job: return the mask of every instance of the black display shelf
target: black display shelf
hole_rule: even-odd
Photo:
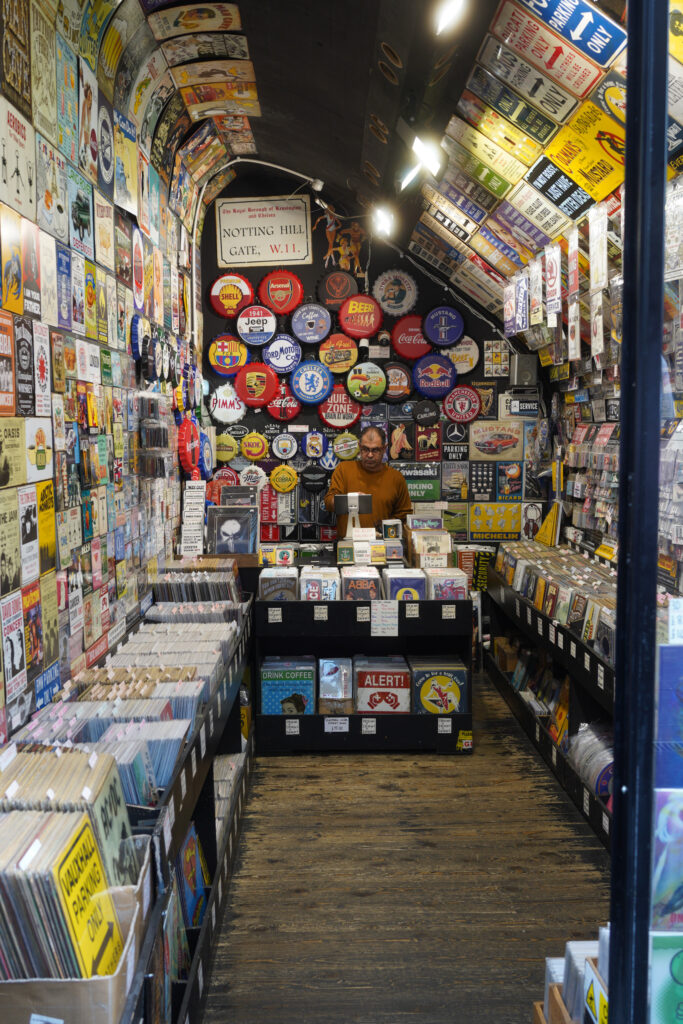
[[[555,744],[547,729],[544,721],[535,715],[530,707],[512,687],[508,675],[501,670],[490,652],[484,651],[484,666],[489,676],[494,682],[527,735],[552,771],[557,780],[590,824],[594,832],[609,851],[611,844],[612,815],[600,798],[589,790],[565,755]]]
[[[256,600],[254,604],[254,638],[274,639],[297,637],[316,638],[343,637],[382,639],[373,632],[372,605],[376,602],[344,601],[322,602],[296,601],[268,602]],[[431,637],[470,636],[472,629],[472,602],[468,600],[450,601],[421,600],[417,601],[393,602],[398,605],[398,623],[399,637],[418,637],[427,634]]]
[[[521,631],[534,641],[535,646],[544,650],[569,673],[571,679],[588,692],[603,709],[612,714],[614,699],[614,668],[566,627],[550,619],[534,607],[532,603],[509,587],[498,573],[489,566],[489,578],[488,593],[491,600]]]
[[[595,550],[580,544],[574,541],[566,541],[568,547],[588,560],[593,561],[608,568],[616,570],[617,566],[617,559],[613,560],[596,554]],[[609,543],[608,539],[605,543]]]
[[[258,715],[256,719],[256,755],[278,755],[296,752],[404,751],[425,750],[441,753],[472,753],[472,714],[439,715],[427,713],[390,713],[378,715],[353,714],[345,716],[303,715],[296,716],[274,715]]]

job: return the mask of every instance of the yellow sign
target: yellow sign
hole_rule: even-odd
[[[484,135],[528,166],[532,165],[543,151],[543,146],[528,136],[518,127],[503,117],[470,91],[465,89],[458,103],[458,111]]]
[[[597,1020],[597,1013],[594,988],[594,983],[591,981],[585,998],[586,1006],[591,1012]]]
[[[60,899],[83,977],[114,974],[124,947],[116,911],[108,890],[102,863],[89,820],[85,814],[79,818],[62,855],[54,869]]]
[[[471,540],[499,540],[519,538],[521,529],[521,503],[488,503],[476,502],[469,505],[469,534]]]
[[[292,491],[298,482],[298,473],[288,465],[282,463],[271,472],[269,479],[272,486],[277,492],[286,493]]]
[[[625,142],[625,129],[593,103],[587,101],[546,147],[546,156],[564,171],[596,201],[602,200],[624,181]]]
[[[683,2],[680,0],[670,0],[669,5],[669,52],[679,63],[683,64]]]
[[[473,735],[471,730],[459,730],[456,746],[456,750],[472,749]]]

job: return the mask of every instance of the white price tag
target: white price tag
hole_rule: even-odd
[[[543,637],[543,621],[540,616],[538,617],[537,618],[537,631],[539,635],[539,636]]]
[[[172,839],[172,827],[169,815],[167,814],[164,821],[163,830],[166,853],[168,857],[170,854]]]
[[[361,607],[356,608],[356,622],[370,622],[370,607]]]
[[[383,637],[390,636],[398,636],[398,601],[375,600],[371,604],[371,635]]]
[[[268,608],[268,624],[278,623],[282,622],[282,608]]]
[[[555,644],[556,642],[556,630],[555,625],[549,624],[548,631],[548,639],[550,643]]]
[[[558,630],[557,635],[557,645],[559,649],[564,650],[564,634]]]
[[[585,670],[589,672],[590,670],[590,656],[589,652],[584,652],[584,666]]]
[[[362,735],[376,735],[377,729],[377,725],[376,718],[362,718],[361,731]]]
[[[602,828],[605,834],[609,834],[609,829],[610,831],[609,824],[609,818],[606,812],[602,812]]]
[[[289,718],[285,720],[285,736],[300,736],[300,723],[298,719],[289,719]]]
[[[197,974],[198,990],[200,998],[201,998],[203,990],[204,979],[203,978],[203,967],[201,959],[198,964],[197,970]]]
[[[206,723],[204,723],[201,728],[200,733],[200,750],[201,758],[204,759],[206,755]]]
[[[527,623],[530,627],[532,623],[532,619],[531,608],[527,606],[526,612],[527,622]]]
[[[520,604],[519,599],[515,598],[515,614],[519,619],[520,615]]]
[[[605,686],[604,670],[604,666],[598,663],[597,672],[597,685],[600,690],[604,690]]]
[[[590,808],[590,795],[588,790],[584,786],[583,793],[583,811],[586,816],[589,816]]]
[[[328,608],[326,604],[314,604],[314,621],[328,621]]]
[[[553,746],[552,749],[551,754],[551,758],[553,766],[557,766],[557,750],[555,746]]]
[[[438,734],[452,734],[452,718],[443,716],[438,718]]]
[[[535,737],[536,743],[540,743],[540,726],[538,722],[536,722],[535,727]]]
[[[575,641],[570,641],[570,653],[571,657],[575,659],[577,650]]]
[[[186,795],[186,788],[187,784],[186,777],[188,773],[188,766],[186,766],[185,770],[180,773],[181,802],[181,804],[184,800]]]
[[[446,604],[442,606],[441,613],[442,620],[454,620],[456,617],[456,604]]]
[[[349,733],[349,717],[336,717],[326,716],[324,720],[324,733]]]
[[[196,751],[196,747],[193,747],[191,751],[192,776],[195,777],[197,772],[197,764]]]
[[[406,602],[405,607],[405,612],[406,618],[420,618],[420,611],[419,604],[416,600],[411,602]]]

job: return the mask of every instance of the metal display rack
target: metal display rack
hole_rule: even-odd
[[[376,655],[400,654],[417,656],[458,655],[467,667],[469,688],[471,693],[473,616],[472,601],[423,601],[397,602],[398,635],[381,634],[374,626],[373,602],[340,601],[334,602],[254,602],[254,677],[258,678],[262,656],[266,653],[286,656],[312,654],[316,657],[349,656],[350,652]],[[297,752],[427,750],[443,753],[472,753],[472,712],[444,716],[427,713],[354,714],[345,716],[309,715],[265,715],[260,713],[260,688],[258,692],[255,737],[257,755],[283,754]]]

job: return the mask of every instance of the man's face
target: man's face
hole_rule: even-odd
[[[382,467],[383,456],[386,448],[382,443],[381,436],[372,430],[363,436],[360,443],[360,454],[359,458],[363,469],[369,472],[378,472]]]

